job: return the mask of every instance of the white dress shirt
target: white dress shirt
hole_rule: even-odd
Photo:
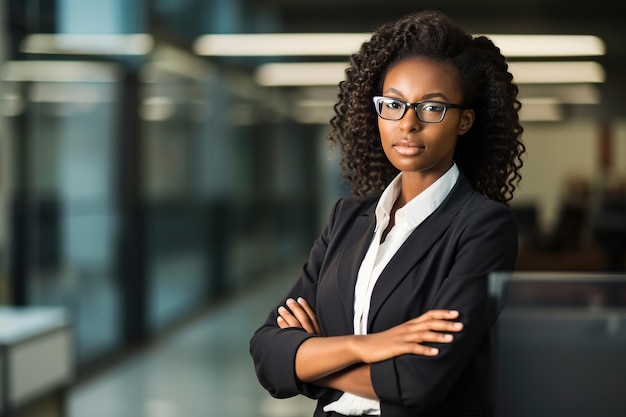
[[[383,192],[376,207],[376,226],[372,241],[360,267],[355,287],[354,322],[354,335],[366,335],[371,296],[376,282],[382,271],[411,233],[429,216],[435,211],[447,196],[457,181],[459,174],[458,166],[454,165],[434,183],[421,193],[396,211],[394,225],[385,238],[385,242],[381,243],[382,234],[388,227],[393,206],[401,191],[401,173],[396,177]],[[380,415],[380,406],[378,401],[348,393],[344,393],[338,400],[325,406],[324,411],[333,411],[347,416],[358,415]]]

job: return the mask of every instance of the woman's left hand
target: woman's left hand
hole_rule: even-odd
[[[317,318],[315,313],[308,303],[301,297],[296,300],[290,298],[286,300],[286,306],[279,307],[278,312],[277,324],[282,329],[294,327],[301,328],[311,334],[321,335],[321,332]]]

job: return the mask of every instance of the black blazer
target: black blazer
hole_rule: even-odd
[[[487,275],[493,271],[509,271],[513,269],[517,254],[517,227],[511,210],[503,204],[493,201],[475,191],[462,173],[448,196],[437,210],[415,229],[382,272],[373,290],[368,325],[368,333],[379,332],[418,316],[430,309],[458,309],[464,328],[451,343],[438,345],[440,352],[436,358],[407,354],[371,365],[371,375],[373,386],[380,400],[382,417],[429,416],[488,416],[491,412],[489,392],[490,332],[493,319],[488,310]],[[327,416],[322,407],[340,397],[341,392],[299,382],[295,375],[295,356],[300,343],[312,336],[300,329],[281,329],[276,325],[277,309],[288,298],[304,297],[315,309],[324,336],[353,334],[354,289],[358,270],[373,236],[375,225],[375,207],[380,196],[379,192],[360,200],[351,197],[339,200],[332,211],[327,224],[316,241],[297,281],[251,338],[250,349],[259,381],[274,397],[283,398],[300,394],[319,399],[314,417]]]

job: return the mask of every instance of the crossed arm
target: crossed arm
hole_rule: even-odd
[[[422,343],[450,343],[454,338],[453,334],[462,330],[463,324],[454,320],[459,317],[456,310],[431,310],[418,317],[381,332],[364,335],[353,335],[326,337],[322,336],[315,312],[303,298],[294,299],[290,297],[278,310],[277,324],[281,328],[297,327],[317,336],[308,339],[301,344],[296,354],[295,369],[299,380],[377,400],[370,378],[370,364],[405,354],[435,356],[439,353],[437,348],[429,346]]]

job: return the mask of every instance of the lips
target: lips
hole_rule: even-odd
[[[419,154],[425,150],[425,146],[422,145],[410,140],[403,139],[393,142],[392,145],[393,149],[399,154],[405,156],[413,156]]]

